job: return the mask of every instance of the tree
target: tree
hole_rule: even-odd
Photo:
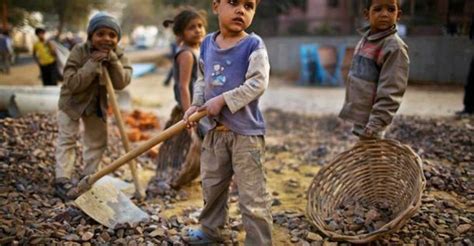
[[[299,7],[303,8],[306,6],[307,0],[261,0],[253,23],[249,31],[254,31],[264,36],[274,34],[277,29],[276,25],[279,14],[284,13],[293,7]],[[186,5],[192,6],[198,9],[205,9],[208,13],[209,30],[216,31],[218,27],[217,20],[212,13],[212,1],[206,0],[154,0],[155,5],[170,5],[174,7],[178,7]]]
[[[122,29],[126,32],[131,32],[136,26],[141,25],[158,25],[159,21],[157,18],[160,11],[157,11],[157,8],[154,3],[154,0],[128,0],[125,7],[122,12],[123,12],[121,22]]]
[[[28,23],[30,11],[38,11],[43,8],[41,1],[14,0],[1,0],[1,6],[2,10],[0,13],[2,21],[2,29],[8,29],[9,24],[11,27],[22,26]],[[44,9],[46,9],[50,6],[44,6]]]
[[[106,6],[107,0],[76,0],[72,1],[56,0],[49,0],[52,4],[53,8],[47,12],[54,13],[58,18],[58,25],[57,29],[58,33],[58,37],[62,32],[65,26],[69,25],[77,27],[85,23],[92,9],[102,9]],[[40,2],[48,2],[44,0]]]
[[[36,12],[40,12],[47,16],[54,16],[57,22],[58,36],[61,34],[65,26],[70,26],[77,27],[85,23],[89,14],[92,9],[103,9],[110,0],[76,0],[72,1],[60,0],[43,0],[39,1],[23,0],[3,0],[7,7],[7,14],[2,14],[7,16],[8,21],[14,26],[22,25],[25,21],[27,13]],[[21,15],[17,15],[17,13],[24,13]]]

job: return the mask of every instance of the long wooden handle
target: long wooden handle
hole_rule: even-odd
[[[137,147],[133,149],[109,165],[90,176],[87,182],[89,186],[93,184],[98,180],[104,176],[115,171],[115,170],[131,160],[142,154],[156,145],[168,139],[177,134],[186,128],[186,123],[183,119],[181,121],[168,128],[156,136],[148,140]],[[207,111],[201,111],[195,113],[189,117],[189,121],[196,122],[207,115]]]
[[[115,94],[115,90],[114,90],[110,76],[106,67],[103,67],[102,74],[105,81],[106,88],[109,96],[109,101],[112,107],[113,111],[119,130],[124,148],[126,152],[130,152],[130,145],[125,129],[124,123],[117,101]],[[137,168],[136,162],[132,159],[129,163],[129,165],[135,187],[135,194],[136,198],[140,199],[144,197],[143,190],[141,189],[138,177]]]

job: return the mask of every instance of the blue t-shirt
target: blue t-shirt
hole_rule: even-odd
[[[257,35],[253,33],[248,35],[233,47],[226,49],[221,49],[215,41],[218,32],[207,35],[202,44],[200,57],[203,64],[205,85],[204,98],[207,101],[219,95],[243,85],[246,80],[246,76],[249,65],[249,58],[254,51],[261,49],[266,49],[262,39]],[[257,98],[233,114],[231,112],[227,106],[223,108],[221,112],[218,116],[211,119],[224,125],[232,131],[242,135],[265,135],[265,124],[263,116],[258,106],[259,100]]]

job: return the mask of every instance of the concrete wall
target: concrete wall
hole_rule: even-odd
[[[410,68],[410,80],[420,82],[427,82],[441,84],[451,83],[452,84],[464,84],[466,80],[469,66],[471,59],[474,55],[474,43],[467,38],[463,37],[412,37],[408,38],[403,38],[409,47],[409,53],[411,61]],[[323,45],[335,45],[343,43],[353,47],[357,44],[359,37],[282,37],[268,38],[264,39],[267,46],[270,60],[273,72],[280,74],[298,74],[300,65],[299,52],[299,45],[307,43],[317,43]]]

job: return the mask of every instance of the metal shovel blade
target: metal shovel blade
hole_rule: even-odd
[[[128,223],[133,224],[148,219],[149,215],[136,206],[124,193],[120,191],[111,183],[96,184],[89,190],[80,196],[74,201],[75,205],[96,221],[109,228],[114,228],[118,224]]]
[[[132,198],[134,194],[135,190],[135,188],[133,184],[125,181],[119,178],[108,175],[106,175],[97,181],[94,185],[103,185],[109,183],[113,185],[113,186],[121,192],[125,194],[128,198]]]

